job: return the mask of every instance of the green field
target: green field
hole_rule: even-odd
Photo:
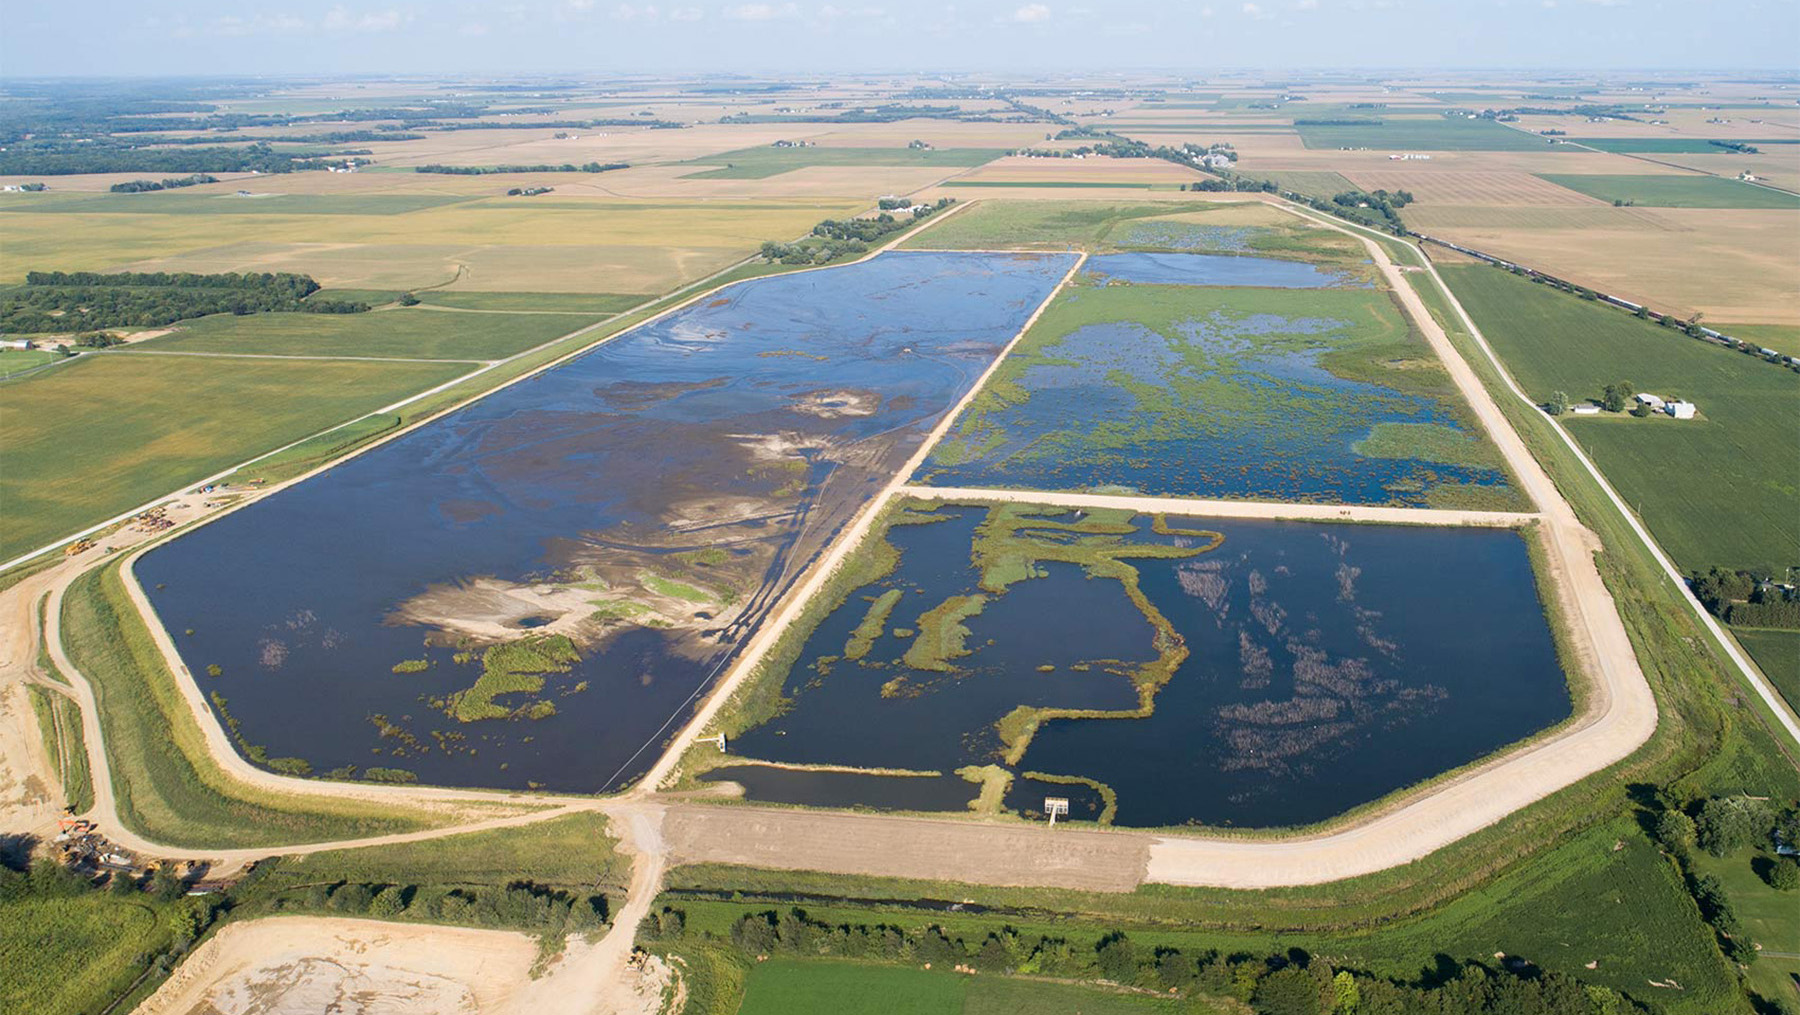
[[[1560,140],[1614,153],[1677,154],[1729,154],[1730,150],[1710,143],[1703,138],[1654,137],[1632,138],[1589,138],[1567,137]],[[1735,143],[1742,143],[1758,146],[1774,144],[1794,144],[1795,138],[1742,141],[1731,139]]]
[[[103,1010],[130,987],[150,957],[167,948],[176,937],[168,925],[172,905],[156,902],[140,892],[124,898],[106,891],[71,890],[69,894],[31,896],[0,901],[0,993],[0,1011],[41,1015],[86,1015]]]
[[[1554,151],[1561,146],[1550,146],[1545,139],[1491,121],[1435,116],[1417,119],[1387,119],[1378,125],[1300,126],[1295,128],[1307,149],[1363,148],[1385,150],[1447,151]]]
[[[559,312],[589,314],[613,314],[622,312],[656,297],[652,295],[625,293],[558,293],[451,291],[434,290],[417,294],[423,303],[436,306],[485,310]]]
[[[688,174],[683,179],[761,179],[809,167],[877,166],[887,167],[932,166],[948,169],[978,166],[1003,156],[1006,150],[970,148],[931,149],[809,146],[780,148],[764,146],[720,153],[690,160],[686,164],[721,167]]]
[[[1285,189],[1305,195],[1328,199],[1337,194],[1358,189],[1355,184],[1338,173],[1329,171],[1289,171],[1260,172],[1245,174],[1256,179],[1268,179]]]
[[[1722,333],[1756,345],[1769,348],[1788,355],[1800,355],[1800,326],[1772,324],[1736,324],[1706,322],[1709,326]]]
[[[1598,398],[1605,384],[1629,380],[1633,389],[1695,401],[1702,418],[1682,422],[1663,417],[1570,418],[1567,426],[1629,505],[1640,513],[1662,546],[1686,571],[1711,566],[1778,570],[1800,559],[1800,478],[1795,472],[1792,443],[1776,437],[1800,426],[1800,377],[1750,356],[1689,338],[1592,301],[1585,301],[1484,265],[1441,268],[1441,273],[1530,398],[1543,402],[1560,389],[1576,402]]]
[[[901,244],[905,247],[936,249],[1046,248],[1059,250],[1098,247],[1115,226],[1127,220],[1169,215],[1185,210],[1180,205],[1160,204],[1129,205],[1071,201],[984,201],[943,221]]]
[[[1800,208],[1800,196],[1722,177],[1695,175],[1625,175],[1537,174],[1540,178],[1586,195],[1610,202],[1621,201],[1648,207],[1734,209]]]
[[[63,358],[59,352],[40,349],[23,350],[15,349],[0,350],[0,380],[4,378],[51,363]]]
[[[1033,980],[841,961],[774,958],[753,966],[746,982],[746,994],[738,1015],[1066,1015],[1140,1015],[1181,1012],[1196,1015],[1222,1010],[1201,1002],[1178,1002],[1171,999],[1046,980]]]
[[[1781,696],[1796,710],[1800,710],[1800,631],[1733,628],[1732,634],[1750,655]]]
[[[132,348],[141,350],[300,356],[371,357],[481,361],[500,359],[567,334],[600,319],[592,314],[480,313],[398,307],[357,314],[272,313],[241,316],[217,315],[183,323],[175,333]]]
[[[1751,986],[1766,999],[1796,997],[1793,978],[1800,977],[1800,894],[1772,889],[1756,872],[1756,864],[1773,861],[1773,854],[1760,849],[1717,858],[1700,851],[1693,852],[1691,861],[1697,874],[1710,874],[1718,878],[1736,914],[1755,941],[1763,946],[1762,954],[1747,975]]]
[[[92,356],[1,387],[0,496],[8,517],[0,539],[0,556],[8,558],[106,519],[239,462],[469,371],[466,364],[208,358],[119,354]]]

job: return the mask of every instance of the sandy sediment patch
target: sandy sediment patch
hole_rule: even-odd
[[[584,622],[593,609],[594,591],[560,585],[520,585],[493,578],[477,578],[466,582],[434,586],[403,603],[390,617],[391,622],[420,625],[485,641],[507,640],[526,634],[561,634],[573,637],[581,631]]]
[[[200,947],[159,990],[136,1009],[138,1015],[279,1015],[322,1012],[363,1013],[405,1012],[484,1013],[510,1010],[513,996],[526,981],[538,947],[529,936],[512,932],[398,924],[335,918],[279,917],[229,925]]]

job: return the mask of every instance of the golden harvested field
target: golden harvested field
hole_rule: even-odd
[[[7,235],[0,280],[16,280],[33,267],[191,271],[281,270],[310,273],[324,285],[352,288],[408,288],[443,283],[466,265],[465,285],[505,291],[658,292],[701,277],[752,253],[764,240],[787,240],[805,233],[821,218],[851,214],[868,205],[868,198],[681,204],[562,197],[560,192],[542,197],[472,201],[395,214],[251,214],[231,212],[108,214],[57,212],[6,215],[1,226]]]
[[[1063,158],[1035,158],[1015,156],[1001,158],[952,178],[957,182],[1014,183],[1050,182],[1180,184],[1207,178],[1203,174],[1159,159]]]
[[[1512,171],[1473,172],[1419,171],[1408,169],[1355,170],[1347,174],[1351,181],[1365,190],[1410,191],[1419,207],[1446,205],[1467,206],[1486,205],[1561,207],[1583,207],[1606,203],[1527,173]]]
[[[1659,160],[1730,178],[1735,177],[1742,171],[1749,171],[1761,180],[1777,187],[1790,190],[1800,190],[1800,146],[1788,146],[1784,149],[1767,146],[1758,155],[1721,154],[1658,154],[1651,156]]]
[[[1800,213],[1775,210],[1600,208],[1407,208],[1407,221],[1419,230],[1528,265],[1663,311],[1686,315],[1699,310],[1712,319],[1775,324],[1800,324]]]

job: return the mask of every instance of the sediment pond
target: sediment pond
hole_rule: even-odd
[[[193,675],[247,755],[278,770],[456,785],[583,791],[611,789],[643,772],[706,686],[807,563],[916,448],[931,425],[962,395],[1073,263],[1072,255],[889,253],[856,265],[743,282],[147,553],[135,570]]]
[[[914,504],[899,510],[884,537],[898,554],[893,569],[853,590],[809,632],[783,685],[786,708],[731,741],[734,759],[938,773],[939,778],[837,775],[806,778],[744,764],[708,775],[741,783],[752,799],[925,810],[959,809],[976,798],[978,779],[1010,778],[1003,809],[1035,815],[1047,794],[1068,797],[1075,818],[1096,819],[1116,801],[1116,823],[1140,827],[1202,824],[1267,827],[1314,823],[1471,761],[1566,718],[1571,705],[1520,533],[1503,530],[1148,517],[1124,511],[1069,512],[1017,504],[989,506]],[[958,771],[965,779],[961,805],[945,806]]]

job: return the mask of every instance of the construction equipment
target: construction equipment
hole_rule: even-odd
[[[66,546],[63,552],[65,556],[72,556],[83,552],[92,548],[95,544],[93,540],[84,538],[76,541]]]

